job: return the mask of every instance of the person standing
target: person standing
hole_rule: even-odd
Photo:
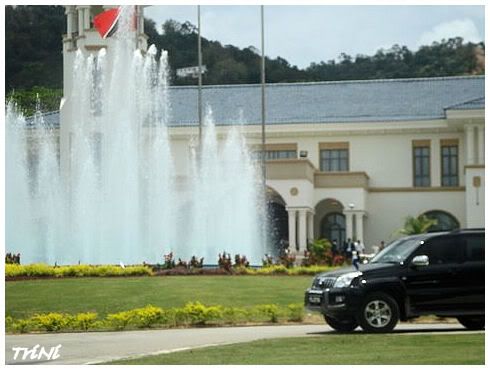
[[[357,240],[355,248],[357,252],[359,259],[362,253],[363,254],[364,254],[365,248],[364,244],[359,240]]]
[[[360,260],[358,252],[355,250],[353,250],[352,253],[352,265],[356,268],[354,269],[359,270],[359,264]]]
[[[353,247],[352,242],[350,238],[348,238],[346,242],[344,244],[344,251],[346,259],[351,259],[352,257],[352,249]]]
[[[335,238],[332,243],[332,247],[331,248],[333,256],[336,256],[338,253],[338,248],[337,241]]]

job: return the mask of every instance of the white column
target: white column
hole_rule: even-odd
[[[78,28],[79,36],[85,35],[84,34],[84,7],[82,6],[77,6],[78,18]]]
[[[350,238],[352,241],[353,239],[353,213],[349,211],[344,211],[345,218],[346,222],[346,240]]]
[[[85,6],[84,9],[84,29],[87,30],[91,28],[90,23],[90,6]]]
[[[288,212],[288,217],[289,243],[289,247],[290,251],[296,251],[296,210],[287,210]]]
[[[472,125],[467,125],[466,127],[465,125],[466,139],[466,163],[467,165],[471,165],[475,164],[475,143],[474,126]]]
[[[484,156],[484,150],[485,134],[484,127],[483,125],[479,125],[477,130],[478,134],[477,133],[477,138],[478,146],[477,144],[478,152],[478,160],[477,164],[484,164],[485,161]]]
[[[143,7],[140,7],[139,24],[139,31],[138,29],[139,34],[144,34],[144,14]]]
[[[67,23],[67,38],[71,39],[73,35],[73,10],[73,6],[69,5],[65,7],[65,12]]]
[[[307,216],[308,240],[309,241],[313,241],[314,239],[314,213],[312,212],[308,212]]]
[[[307,247],[307,211],[306,209],[302,209],[300,210],[299,211],[299,227],[298,240],[297,242],[299,247],[299,251],[302,253]]]
[[[357,212],[355,213],[356,221],[356,239],[362,241],[360,242],[364,243],[363,226],[363,222],[364,212]]]

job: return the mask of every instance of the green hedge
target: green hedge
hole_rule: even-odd
[[[6,317],[6,331],[11,333],[81,331],[106,330],[118,330],[155,327],[164,328],[201,326],[210,325],[233,325],[247,323],[301,322],[304,318],[303,304],[292,304],[285,306],[279,306],[274,304],[260,305],[244,308],[226,307],[218,305],[214,306],[207,306],[199,302],[189,302],[183,307],[166,309],[150,305],[141,308],[109,314],[103,320],[98,320],[98,315],[94,312],[81,313],[73,315],[55,312],[44,314],[37,314],[26,319],[20,319],[16,320],[9,316]]]
[[[82,265],[60,266],[56,267],[41,263],[27,265],[5,264],[5,275],[7,278],[26,277],[97,277],[120,276],[150,276],[155,274],[150,267],[142,265],[123,267],[112,265]],[[288,268],[282,265],[272,265],[272,266],[257,268],[236,267],[232,269],[231,274],[246,275],[288,275],[292,276],[303,275],[313,275],[323,272],[337,269],[341,266],[300,266]],[[196,272],[189,270],[189,274]]]
[[[271,266],[258,268],[258,269],[240,267],[235,269],[236,273],[240,274],[251,275],[288,275],[292,276],[301,275],[314,275],[319,273],[333,270],[337,269],[342,266],[328,266],[316,265],[305,267],[307,266],[297,266],[288,268],[283,265],[273,265]]]
[[[152,268],[145,266],[130,266],[123,268],[119,266],[109,265],[82,265],[60,266],[55,267],[44,264],[16,265],[15,264],[5,264],[5,273],[6,277],[74,277],[98,276],[102,277],[113,276],[132,276],[153,275]]]

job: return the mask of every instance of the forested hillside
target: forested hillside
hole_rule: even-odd
[[[266,82],[292,82],[416,77],[426,77],[480,74],[484,74],[484,44],[466,43],[462,38],[454,38],[424,46],[415,51],[410,50],[405,46],[394,45],[388,50],[380,50],[372,56],[359,55],[351,56],[343,53],[336,59],[313,64],[301,70],[282,58],[266,59]],[[11,96],[14,90],[16,99],[25,107],[32,107],[32,101],[38,93],[44,101],[44,110],[57,109],[55,97],[61,94],[62,80],[62,35],[65,31],[64,7],[59,6],[6,6],[6,93]],[[260,82],[260,52],[253,46],[241,49],[232,45],[223,45],[219,42],[202,38],[203,62],[208,69],[203,78],[203,84],[223,84],[256,83]],[[169,19],[162,25],[157,25],[151,20],[145,19],[145,30],[149,37],[149,44],[155,44],[158,49],[168,50],[170,65],[173,73],[172,84],[177,85],[196,84],[196,79],[188,78],[183,79],[175,77],[175,69],[197,65],[197,28],[189,22],[181,23]],[[163,33],[159,35],[158,28],[162,29]]]

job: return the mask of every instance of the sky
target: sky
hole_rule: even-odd
[[[271,5],[264,8],[265,30],[265,54],[273,58],[280,56],[300,68],[305,68],[312,63],[337,59],[342,52],[354,56],[358,54],[372,55],[381,48],[388,48],[395,44],[408,46],[412,50],[416,50],[419,46],[461,35],[466,41],[479,42],[484,40],[484,6],[461,6],[457,5],[411,6],[391,5],[351,6],[317,5],[308,6],[290,5]],[[260,48],[260,6],[221,6],[201,5],[201,27],[203,37],[242,48],[250,46]],[[182,22],[189,21],[197,26],[197,6],[153,5],[145,9],[145,16],[154,20],[160,32],[161,26],[168,18]]]

